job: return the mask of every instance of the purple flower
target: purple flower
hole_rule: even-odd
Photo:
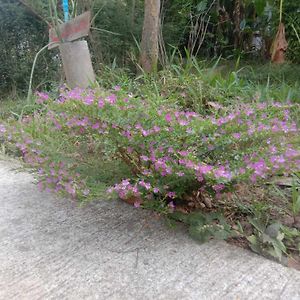
[[[204,174],[204,175],[210,172],[213,168],[212,166],[208,165],[200,165],[196,167],[198,168],[196,169],[201,173],[199,174]]]
[[[147,190],[150,190],[151,188],[151,184],[149,183],[147,183],[142,180],[142,181],[139,182],[139,185],[143,187]]]
[[[76,194],[76,192],[74,188],[71,184],[72,183],[68,183],[66,184],[65,185],[65,189],[67,192],[68,193],[74,197]]]
[[[182,177],[186,174],[183,172],[177,172],[176,175],[180,177]]]
[[[218,193],[222,191],[223,189],[224,191],[225,185],[223,184],[218,184],[216,185],[215,185],[212,187],[215,191],[216,192]]]
[[[114,94],[109,95],[107,98],[106,98],[108,102],[108,103],[112,104],[112,105],[116,103],[117,99],[117,96]]]
[[[113,187],[109,187],[111,188],[108,188],[107,193],[111,193],[110,194],[114,192],[114,188]]]
[[[172,118],[171,114],[167,113],[169,114],[166,114],[165,119],[169,124],[172,120]]]
[[[153,130],[155,133],[161,132],[160,131],[161,129],[159,128],[161,127],[155,126],[154,125]]]
[[[150,134],[149,131],[142,129],[141,132],[144,137],[146,137]]]
[[[6,131],[6,129],[4,125],[2,124],[0,124],[0,133],[5,133]]]
[[[98,100],[98,106],[99,108],[103,108],[105,104],[104,100],[101,98]]]
[[[268,169],[264,160],[262,159],[259,160],[259,161],[252,163],[249,164],[248,167],[254,170],[254,174],[261,177],[264,177]]]
[[[225,178],[229,180],[232,178],[232,175],[230,171],[226,170],[224,166],[222,166],[218,167],[218,168],[214,170],[214,174],[216,178]]]
[[[141,202],[137,200],[137,201],[134,202],[134,207],[136,208],[140,208],[141,204]]]
[[[167,195],[167,197],[174,199],[176,197],[176,193],[174,192],[168,192]]]
[[[153,189],[154,194],[155,193],[159,193],[160,191],[160,189],[156,187],[156,188]]]
[[[239,133],[233,133],[232,136],[236,139],[240,139],[241,138],[241,134]]]
[[[284,155],[288,158],[291,159],[289,158],[294,158],[298,156],[300,156],[300,151],[290,148],[288,149],[287,149]]]
[[[40,192],[41,191],[45,188],[44,187],[43,182],[41,181],[39,181],[37,185]]]
[[[189,152],[188,154],[188,151],[178,151],[178,154],[184,157],[188,156]]]
[[[93,95],[89,95],[85,97],[83,102],[85,103],[83,104],[89,105],[93,104],[94,100]]]
[[[174,153],[174,149],[171,147],[168,148],[168,153]]]
[[[100,123],[98,122],[92,125],[92,129],[99,129],[100,127]]]
[[[172,201],[168,203],[168,206],[171,212],[173,212],[175,209],[175,205],[173,201]]]
[[[184,126],[186,126],[190,123],[186,120],[181,119],[179,120],[178,121],[179,125]]]
[[[149,157],[144,155],[140,156],[140,158],[144,161],[149,161]]]
[[[48,100],[49,99],[49,95],[43,92],[37,92],[36,94],[38,98],[37,98],[36,102],[37,104],[41,104]]]
[[[133,154],[133,148],[131,147],[127,147],[127,152],[131,154],[132,152]]]
[[[246,173],[246,169],[241,167],[242,168],[238,168],[240,169],[236,172],[239,173],[241,175],[245,174]]]

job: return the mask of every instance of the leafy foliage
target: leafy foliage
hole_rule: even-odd
[[[47,43],[48,38],[46,25],[40,20],[34,17],[35,16],[17,1],[11,1],[1,0],[0,3],[0,46],[0,88],[2,93],[9,93],[16,97],[17,92],[21,92],[26,91],[28,84],[29,76],[33,60],[36,53],[40,48]],[[39,85],[45,87],[51,85],[47,78],[55,78],[54,74],[57,70],[56,63],[51,57],[53,54],[49,52],[44,54],[39,61],[39,67],[35,75],[35,86]]]

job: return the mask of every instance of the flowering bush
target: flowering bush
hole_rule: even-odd
[[[27,163],[38,170],[39,187],[59,192],[65,191],[73,197],[86,198],[94,195],[87,179],[80,174],[80,164],[89,160],[91,152],[95,159],[112,161],[117,160],[127,165],[129,169],[127,176],[107,189],[111,193],[117,193],[120,198],[130,200],[137,206],[143,205],[162,210],[172,211],[179,201],[189,201],[200,196],[209,195],[218,198],[221,194],[234,190],[236,184],[249,181],[253,183],[266,180],[274,174],[288,174],[300,170],[299,129],[290,116],[290,109],[293,104],[267,103],[242,104],[229,108],[223,108],[211,115],[203,116],[191,111],[184,111],[171,104],[136,98],[123,92],[117,85],[111,95],[97,89],[81,90],[62,90],[59,97],[53,100],[43,93],[37,95],[38,111],[32,116],[23,118],[22,123],[14,128],[0,125],[0,134],[7,140],[15,143]],[[53,160],[53,151],[57,154]],[[49,142],[52,150],[49,152]]]

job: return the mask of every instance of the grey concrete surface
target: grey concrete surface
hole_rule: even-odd
[[[123,203],[100,201],[81,207],[71,200],[60,199],[50,194],[38,192],[29,173],[11,171],[16,165],[11,162],[0,161],[0,299],[34,300],[39,299],[190,299],[300,299],[300,273],[282,266],[239,248],[231,246],[223,242],[215,242],[199,245],[188,237],[182,228],[175,230],[165,226],[164,222],[151,213],[133,208]]]

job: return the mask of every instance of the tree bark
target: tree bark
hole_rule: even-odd
[[[234,47],[236,50],[240,46],[241,36],[241,31],[240,27],[241,19],[241,0],[235,0],[234,5],[234,10],[233,14],[234,18],[234,27],[235,25],[234,34]]]
[[[144,20],[142,37],[141,48],[141,52],[140,63],[144,71],[148,73],[157,71],[158,55],[159,49],[158,45],[160,17],[160,0],[145,0],[145,5]]]

